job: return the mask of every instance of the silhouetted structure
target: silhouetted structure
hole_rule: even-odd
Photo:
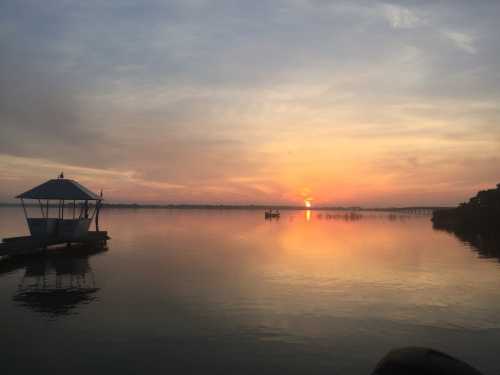
[[[56,179],[52,179],[17,196],[21,201],[24,212],[31,235],[18,237],[6,238],[0,244],[0,256],[7,255],[17,255],[34,252],[44,249],[48,246],[66,243],[87,243],[104,242],[109,239],[106,232],[99,231],[99,212],[103,197],[92,192],[77,182],[69,179],[65,179],[63,173]],[[38,201],[40,209],[30,213],[25,204],[25,199]],[[57,201],[57,214],[51,217],[51,201]],[[96,231],[88,231],[94,217],[95,218]],[[94,202],[93,211],[88,202]]]

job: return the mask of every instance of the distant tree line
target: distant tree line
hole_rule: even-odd
[[[434,211],[432,219],[434,226],[439,229],[448,229],[462,231],[491,231],[500,230],[500,184],[494,189],[484,190],[479,192],[466,203],[461,203],[457,208],[438,210]]]

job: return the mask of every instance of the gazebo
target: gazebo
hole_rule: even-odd
[[[58,178],[52,179],[17,196],[20,199],[31,235],[18,237],[4,238],[0,246],[0,256],[30,253],[38,250],[47,248],[47,246],[68,243],[104,244],[109,238],[106,231],[99,231],[99,213],[103,199],[101,190],[100,196],[73,180],[67,179],[61,174]],[[93,220],[95,220],[96,231],[90,231],[89,229]]]
[[[63,237],[68,239],[81,237],[87,234],[92,220],[96,217],[96,227],[98,227],[98,218],[100,205],[103,198],[91,191],[74,180],[65,179],[63,173],[56,179],[52,179],[17,196],[21,201],[30,232],[32,237],[43,238]],[[37,200],[40,209],[41,217],[34,217],[33,212],[29,215],[25,200]],[[51,209],[55,203],[54,215],[51,218]],[[91,208],[88,201],[93,201],[95,204]]]

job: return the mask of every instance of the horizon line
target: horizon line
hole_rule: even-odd
[[[407,210],[412,209],[429,210],[453,208],[457,206],[436,205],[389,206],[368,207],[352,205],[347,206],[335,205],[324,205],[309,207],[298,205],[276,204],[229,204],[207,203],[205,204],[197,203],[124,203],[102,202],[102,208],[155,208],[162,209],[175,208],[186,208],[227,209],[282,209],[305,210],[335,210],[366,211],[389,210]],[[14,202],[10,203],[6,202],[0,202],[0,207],[21,207],[22,203]],[[28,206],[36,206],[39,204],[34,202],[24,204]]]

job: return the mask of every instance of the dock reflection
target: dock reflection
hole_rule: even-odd
[[[53,318],[60,316],[75,314],[78,306],[91,303],[97,299],[97,294],[100,288],[96,286],[95,276],[89,262],[90,257],[106,251],[106,247],[98,247],[81,245],[68,248],[53,249],[42,255],[29,256],[13,259],[3,259],[0,263],[0,275],[24,269],[18,288],[12,299],[17,305],[25,307]]]

